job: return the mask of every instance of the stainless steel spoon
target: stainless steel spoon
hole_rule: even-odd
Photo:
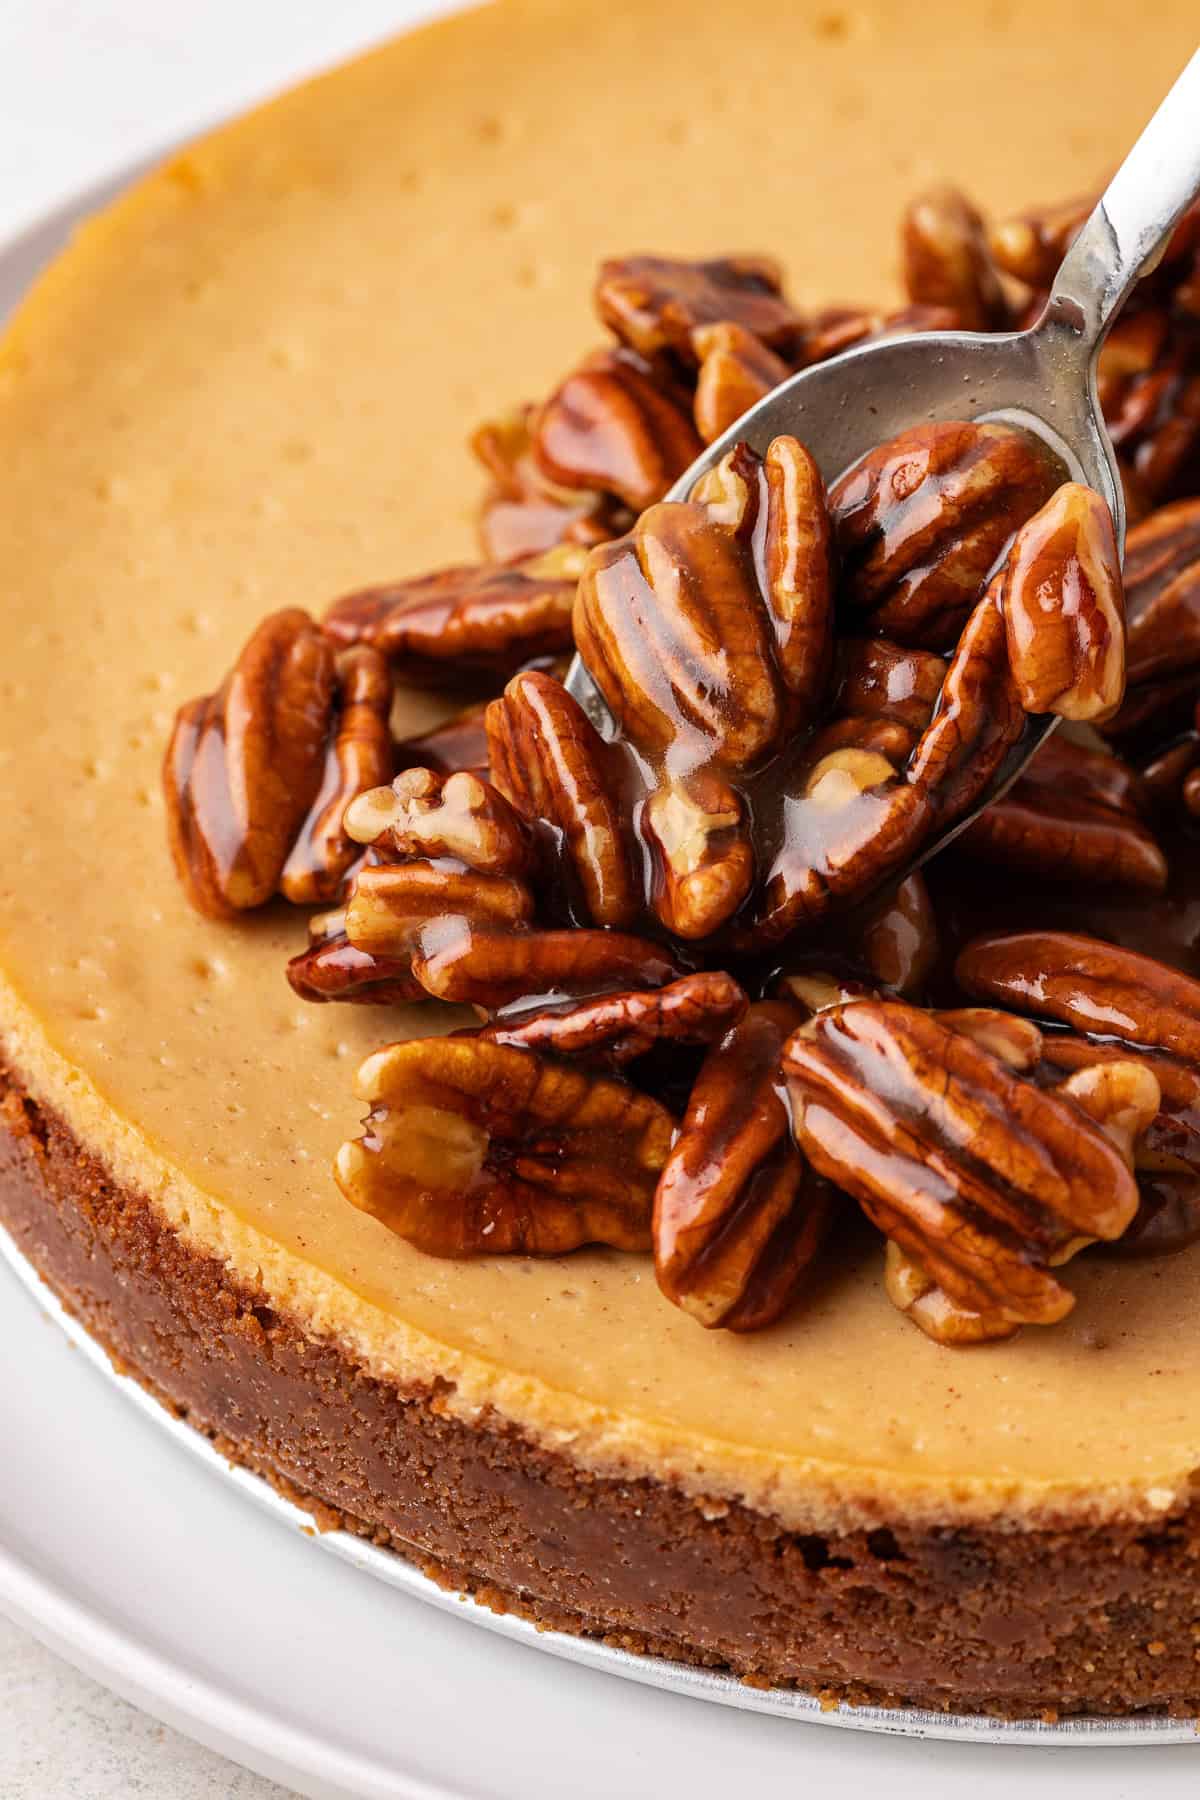
[[[1125,507],[1117,463],[1097,399],[1096,368],[1099,350],[1131,286],[1152,267],[1180,216],[1200,191],[1200,50],[1193,56],[1124,161],[1060,265],[1047,306],[1032,328],[1016,333],[939,332],[878,341],[846,352],[784,381],[703,452],[665,496],[668,501],[686,500],[697,480],[740,440],[762,453],[779,434],[793,434],[806,445],[830,483],[875,446],[926,420],[1000,418],[1020,425],[1049,443],[1072,479],[1093,487],[1111,506],[1120,548],[1124,547]],[[933,842],[927,842],[913,864],[927,860],[1008,787],[1058,722],[1046,715],[1003,766],[984,801]],[[565,683],[607,737],[614,731],[611,716],[579,657],[574,658]]]

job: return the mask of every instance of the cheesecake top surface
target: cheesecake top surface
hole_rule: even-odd
[[[351,1086],[357,1062],[386,1039],[443,1028],[433,1010],[305,1006],[286,986],[283,964],[304,942],[301,915],[283,906],[230,927],[196,917],[174,881],[166,849],[158,769],[176,705],[215,686],[260,616],[285,604],[320,612],[343,591],[473,554],[471,515],[482,484],[464,445],[474,423],[542,391],[598,336],[587,297],[603,254],[764,249],[782,258],[799,305],[893,298],[895,222],[915,190],[951,178],[998,210],[1088,190],[1120,155],[1193,46],[1188,8],[1164,8],[1138,30],[1115,0],[825,4],[766,0],[752,12],[730,0],[508,0],[393,44],[191,147],[80,232],[19,313],[0,351],[0,562],[5,579],[0,746],[0,1024],[15,1065],[117,1174],[144,1187],[186,1235],[384,1369],[414,1379],[447,1376],[463,1409],[492,1406],[586,1462],[671,1472],[698,1492],[737,1494],[802,1522],[907,1509],[933,1517],[1157,1514],[1179,1501],[1200,1461],[1200,1248],[1163,1262],[1074,1264],[1078,1307],[1065,1324],[971,1353],[943,1350],[912,1329],[884,1298],[880,1254],[825,1272],[787,1323],[750,1339],[705,1332],[659,1296],[650,1261],[606,1252],[454,1264],[425,1258],[339,1196],[329,1165],[362,1113]],[[413,731],[438,716],[430,698],[411,696]]]

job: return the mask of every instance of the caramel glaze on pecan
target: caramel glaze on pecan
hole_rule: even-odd
[[[620,1065],[640,1058],[661,1043],[706,1044],[721,1036],[744,1015],[748,1002],[743,989],[724,971],[707,971],[686,976],[656,991],[641,989],[534,1007],[526,1006],[498,1013],[478,1034],[488,1041],[605,1064]]]
[[[777,1090],[782,1045],[799,1016],[795,1007],[780,1001],[757,1003],[710,1052],[695,1083],[677,1141],[662,1172],[655,1197],[653,1228],[656,1275],[664,1295],[705,1325],[739,1331],[757,1330],[775,1321],[789,1307],[822,1242],[830,1215],[832,1192],[807,1166],[791,1140],[786,1109]]]
[[[797,1143],[819,1171],[858,1199],[872,1221],[962,1309],[1013,1323],[1053,1323],[1071,1309],[1072,1296],[1051,1271],[1082,1241],[1117,1238],[1131,1222],[1138,1204],[1137,1186],[1122,1154],[1079,1104],[1030,1083],[971,1036],[927,1012],[894,1002],[865,1002],[824,1010],[788,1040],[783,1060]]]
[[[674,1123],[659,1103],[615,1078],[540,1057],[534,1052],[471,1038],[442,1038],[393,1043],[368,1058],[358,1073],[358,1094],[370,1106],[363,1137],[344,1144],[337,1158],[336,1177],[346,1198],[427,1254],[452,1257],[513,1253],[553,1256],[595,1242],[637,1252],[648,1248],[654,1187],[669,1150]]]

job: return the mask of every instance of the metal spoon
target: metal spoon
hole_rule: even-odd
[[[1124,548],[1125,508],[1119,470],[1097,398],[1096,367],[1100,348],[1129,290],[1154,264],[1178,219],[1200,191],[1200,54],[1198,49],[1152,118],[1069,249],[1040,319],[1025,332],[990,334],[939,332],[880,341],[848,351],[784,381],[703,452],[666,494],[667,501],[685,501],[697,480],[739,441],[763,454],[774,437],[792,433],[805,444],[830,483],[875,446],[924,421],[996,418],[1016,423],[1050,444],[1071,479],[1089,485],[1107,501],[1115,522],[1118,546]],[[927,860],[1006,790],[1058,722],[1047,714],[1003,765],[983,802],[922,850],[912,866]],[[612,736],[614,722],[578,655],[565,682],[605,736]]]

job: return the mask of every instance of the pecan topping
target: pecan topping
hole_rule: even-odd
[[[323,627],[339,644],[370,643],[388,657],[402,678],[412,682],[444,682],[449,677],[508,676],[526,661],[571,650],[571,619],[576,583],[585,553],[578,547],[566,545],[516,564],[457,567],[390,585],[358,591],[337,601],[326,614]]]
[[[697,328],[692,334],[692,345],[699,361],[693,411],[697,431],[705,443],[712,443],[763,397],[786,379],[791,371],[785,361],[753,334],[736,323],[724,322]]]
[[[614,757],[576,701],[557,680],[535,671],[515,676],[502,697],[489,706],[485,720],[496,785],[528,820],[543,820],[557,831],[582,895],[585,915],[600,926],[628,926],[640,912],[640,896],[635,881],[617,788]]]
[[[921,992],[936,960],[938,951],[938,935],[935,915],[925,881],[919,872],[913,872],[897,887],[869,909],[860,938],[861,953],[868,969],[880,984],[907,998]]]
[[[411,973],[410,956],[378,957],[351,944],[345,930],[345,908],[332,913],[316,916],[309,920],[310,947],[289,960],[286,970],[288,981],[297,995],[308,1002],[350,1001],[386,1005],[407,1003],[428,998]]]
[[[1200,1062],[1200,983],[1157,960],[1081,934],[1049,931],[986,935],[969,944],[957,959],[955,979],[967,993],[1068,1025],[1080,1033],[1166,1051],[1189,1062]]]
[[[451,1002],[470,1004],[493,1010],[536,995],[588,994],[625,987],[661,987],[679,978],[681,970],[659,946],[639,937],[610,931],[578,930],[533,931],[522,935],[497,935],[485,928],[477,930],[452,918],[435,931],[422,934],[420,947],[413,957],[413,972],[429,995]]]
[[[644,1055],[660,1042],[709,1043],[722,1036],[746,1012],[746,996],[736,982],[724,972],[706,972],[686,976],[657,991],[622,992],[498,1016],[478,1034],[487,1040],[532,1050],[620,1065]]]
[[[651,256],[635,256],[607,261],[601,267],[595,290],[596,307],[602,321],[632,349],[648,357],[667,350],[684,357],[696,357],[696,329],[731,322],[763,344],[786,348],[799,332],[800,320],[782,294],[780,266],[771,258],[744,255],[694,262]]]
[[[1036,290],[1048,290],[1068,249],[1094,206],[1091,197],[1012,217],[993,224],[988,233],[989,249],[995,261],[1006,273]]]
[[[533,424],[533,453],[542,476],[559,486],[613,495],[637,512],[656,501],[699,454],[702,446],[691,417],[690,395],[633,351],[619,349],[596,352],[568,377],[537,412]]]
[[[849,605],[871,613],[873,629],[903,642],[937,648],[952,644],[995,561],[1014,532],[1031,517],[1058,485],[1052,460],[1033,439],[1006,424],[946,422],[914,428],[868,454],[835,484],[829,495],[836,537],[843,561],[843,593]]]
[[[905,285],[913,303],[951,308],[965,330],[980,331],[1005,328],[1009,321],[1009,310],[1001,282],[989,249],[983,219],[959,189],[943,186],[924,195],[909,207],[901,227]]]
[[[427,1254],[455,1257],[495,1254],[557,1255],[591,1242],[628,1250],[647,1249],[654,1187],[672,1141],[672,1119],[655,1101],[613,1078],[543,1059],[533,1053],[475,1039],[435,1038],[390,1045],[368,1058],[360,1068],[356,1091],[370,1106],[363,1138],[343,1144],[336,1163],[336,1176],[346,1198]]]
[[[1030,713],[1051,712],[1073,720],[1098,720],[1112,715],[1120,704],[1125,685],[1125,631],[1122,580],[1111,516],[1104,501],[1088,487],[1066,483],[1018,533],[1005,564],[1003,595],[1010,663],[1024,709]]]
[[[655,1273],[665,1295],[707,1327],[754,1330],[776,1320],[790,1304],[823,1239],[830,1209],[830,1192],[808,1172],[789,1138],[787,1112],[776,1090],[782,1045],[797,1016],[793,1008],[778,1002],[759,1003],[709,1053],[693,1090],[677,1142],[663,1170],[654,1202]]]
[[[1001,1340],[1013,1336],[1020,1328],[1019,1323],[1008,1318],[998,1311],[976,1312],[957,1305],[923,1268],[893,1241],[887,1243],[885,1267],[885,1289],[892,1303],[936,1343],[958,1347]]]
[[[1108,736],[1123,737],[1148,725],[1157,733],[1170,730],[1179,701],[1190,711],[1200,673],[1200,501],[1188,501],[1160,509],[1130,531],[1127,538],[1124,581],[1128,624],[1128,692],[1123,706],[1107,727]]]
[[[591,546],[625,528],[629,521],[610,495],[557,485],[542,472],[533,454],[532,408],[523,407],[508,415],[481,425],[471,438],[469,447],[493,479],[480,508],[480,535],[485,557],[493,563],[533,557],[562,544]]]
[[[305,612],[293,608],[272,615],[256,629],[218,693],[186,703],[179,711],[163,767],[170,845],[176,869],[192,904],[210,917],[221,919],[262,904],[276,893],[290,853],[323,789],[328,731],[335,702],[336,671],[334,649]]]
[[[973,854],[1013,869],[1025,869],[1057,880],[1092,881],[1159,891],[1167,885],[1167,858],[1141,815],[1144,788],[1135,773],[1115,756],[1087,748],[1056,733],[1042,747],[1007,794],[980,814],[960,837],[959,844]]]
[[[754,856],[744,804],[734,789],[715,771],[705,769],[651,792],[643,811],[642,830],[654,854],[651,904],[658,919],[675,935],[688,940],[709,937],[736,912],[748,894],[754,877]]]
[[[395,865],[366,866],[358,872],[345,911],[345,928],[352,946],[382,958],[404,958],[421,942],[424,927],[446,921],[464,921],[480,930],[517,931],[526,927],[532,918],[532,900],[526,885],[512,878],[419,860]]]
[[[797,1140],[817,1169],[856,1197],[870,1218],[961,1308],[1014,1322],[1051,1323],[1068,1312],[1074,1300],[1050,1270],[1084,1239],[1118,1237],[1137,1211],[1137,1187],[1121,1155],[1078,1106],[1019,1077],[1001,1060],[929,1014],[894,1002],[866,1002],[821,1012],[789,1040],[783,1058]]]
[[[529,873],[532,848],[528,826],[496,787],[465,770],[445,777],[425,768],[403,770],[388,787],[376,787],[359,795],[345,811],[345,830],[354,841],[400,858],[452,857],[483,874],[517,876]]]

